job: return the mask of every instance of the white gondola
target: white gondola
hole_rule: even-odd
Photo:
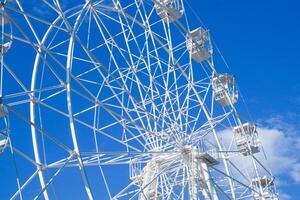
[[[2,154],[7,146],[8,142],[8,141],[7,137],[3,136],[0,136],[0,154]]]
[[[254,124],[246,123],[241,126],[234,127],[235,139],[237,147],[244,156],[246,156],[250,154],[254,154],[259,152],[260,150],[260,145],[257,134],[256,127]]]
[[[258,192],[254,192],[253,196],[255,200],[278,200],[278,195],[275,190],[274,178],[265,176],[261,176],[263,177],[256,178],[252,180],[252,185],[255,190],[256,188],[256,191],[260,191],[260,186],[262,189],[263,193]]]
[[[233,76],[232,75],[224,74],[225,75],[220,75],[216,77],[213,78],[213,85],[212,83],[214,94],[215,100],[222,106],[228,106],[237,102],[238,98],[238,93],[235,87],[235,80]]]
[[[7,42],[2,45],[0,45],[0,54],[3,55],[6,53],[7,53],[11,46],[11,42]]]
[[[155,7],[158,15],[165,21],[173,22],[179,19],[183,16],[183,5],[182,0],[156,0],[155,3]]]
[[[252,185],[259,188],[261,186],[263,188],[270,186],[273,186],[274,185],[273,178],[267,177],[268,176],[263,176],[258,178],[252,179]]]
[[[210,58],[212,54],[212,48],[209,31],[204,29],[201,27],[190,32],[187,36],[187,42],[186,40],[187,49],[194,60],[199,63]]]

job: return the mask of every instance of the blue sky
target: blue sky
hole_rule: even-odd
[[[300,42],[299,38],[300,30],[300,14],[298,10],[300,5],[298,1],[282,1],[278,0],[272,1],[228,1],[217,0],[213,1],[204,1],[198,2],[194,7],[197,12],[206,25],[211,30],[215,40],[237,78],[251,112],[256,118],[261,116],[259,111],[263,110],[264,117],[270,115],[294,113],[299,113],[299,96],[300,84],[299,80],[300,52],[299,48]]]
[[[233,73],[236,77],[247,107],[240,110],[241,116],[247,120],[252,120],[259,124],[262,140],[266,147],[265,151],[270,155],[267,163],[278,179],[279,190],[283,199],[297,199],[300,194],[300,157],[297,153],[300,149],[300,106],[300,83],[298,77],[300,73],[300,36],[300,2],[296,1],[267,0],[263,1],[255,0],[251,1],[225,0],[188,0],[190,4],[208,29],[210,29],[214,40],[228,63],[230,73]],[[30,82],[31,69],[17,68],[16,73],[28,78],[23,80],[28,86]],[[30,138],[25,133],[17,143],[23,143],[26,147],[31,148]],[[199,22],[190,15],[190,22],[192,27],[199,27]],[[229,71],[220,63],[216,62],[217,71],[224,72]],[[31,5],[28,9],[32,8],[33,12],[41,12],[40,7]],[[34,52],[28,52],[27,56],[33,56]],[[24,128],[23,132],[31,132]],[[8,55],[9,59],[15,55]],[[27,58],[20,55],[21,59]],[[112,177],[117,175],[112,173]],[[248,108],[250,116],[247,112]],[[54,118],[56,116],[48,116]]]
[[[203,22],[212,32],[214,39],[228,63],[231,69],[232,73],[236,75],[238,83],[252,117],[256,122],[271,129],[280,130],[282,135],[274,147],[271,151],[277,151],[289,160],[298,160],[293,163],[296,167],[300,157],[297,152],[299,148],[300,126],[300,53],[300,11],[299,13],[300,2],[295,0],[281,1],[283,0],[263,1],[258,0],[248,1],[203,0],[201,1],[191,1],[191,3]],[[280,178],[279,184],[281,192],[288,193],[284,198],[298,199],[299,195],[300,182],[288,175],[292,166],[286,166],[279,170]],[[288,165],[286,160],[286,163],[273,163],[276,165]]]

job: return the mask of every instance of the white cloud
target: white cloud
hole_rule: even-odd
[[[280,193],[280,199],[283,200],[290,200],[293,198],[291,196],[285,193],[281,192]]]
[[[296,183],[300,183],[300,156],[299,152],[300,148],[300,134],[297,124],[285,122],[282,117],[278,116],[266,120],[266,126],[258,129],[260,136],[261,141],[264,147],[264,149],[268,157],[266,163],[275,175],[286,175],[291,177]]]
[[[296,182],[300,183],[300,163],[295,164],[292,168],[292,171],[290,173],[292,177],[293,177]]]
[[[267,160],[265,161],[266,165],[270,168],[275,175],[281,175],[290,171],[294,171],[294,168],[298,162],[298,156],[296,153],[296,146],[294,138],[289,136],[281,130],[276,129],[262,128],[258,128],[259,136],[260,134],[260,139],[263,145],[264,150],[267,156]],[[296,182],[297,181],[296,177],[292,176]]]
[[[290,185],[287,179],[282,177],[288,177],[292,179],[295,184],[300,184],[300,133],[298,125],[293,121],[289,120],[290,124],[284,121],[283,117],[277,116],[264,121],[260,124],[257,129],[261,143],[262,143],[263,149],[267,157],[267,160],[263,153],[257,154],[255,155],[272,173],[277,179],[277,184],[279,191],[280,199],[285,200],[289,200],[293,198],[290,195],[283,191],[281,191],[281,188]],[[220,138],[224,145],[228,147],[231,143],[233,138],[233,134],[232,130],[228,129],[220,133]],[[250,170],[252,165],[247,163],[243,161],[243,156],[234,158],[232,161],[239,167]]]

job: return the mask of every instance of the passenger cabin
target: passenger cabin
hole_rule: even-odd
[[[234,128],[235,140],[237,147],[244,156],[257,153],[261,150],[260,149],[256,127],[254,124],[246,123],[244,125],[238,126]]]
[[[235,87],[235,80],[233,76],[232,75],[224,74],[225,75],[220,75],[213,78],[213,80],[212,85],[215,99],[222,107],[228,106],[237,102],[238,98],[238,93]]]
[[[207,60],[211,57],[212,53],[212,48],[209,31],[204,29],[201,27],[190,32],[187,36],[186,42],[187,48],[192,58],[193,59],[198,63],[203,62],[201,61]]]
[[[253,196],[255,200],[278,200],[278,195],[276,191],[274,182],[274,178],[265,176],[257,178],[256,178],[252,180],[252,185],[256,192],[253,192]],[[260,186],[261,187],[263,192],[261,194],[260,190]]]
[[[0,156],[2,154],[7,146],[8,142],[8,140],[6,136],[0,135]]]
[[[159,17],[161,18],[166,22],[173,22],[179,19],[183,16],[183,4],[182,0],[156,0],[154,5],[156,9],[156,11]]]
[[[11,46],[11,42],[7,42],[2,45],[1,43],[0,48],[0,55],[3,55],[7,53]]]

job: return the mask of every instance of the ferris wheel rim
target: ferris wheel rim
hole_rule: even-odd
[[[67,70],[68,75],[69,77],[71,72],[69,70],[71,70],[71,66],[67,67],[69,68],[68,72]],[[35,99],[33,98],[32,97],[32,101],[33,102],[29,103],[33,105],[34,108],[34,103]],[[34,69],[36,67],[38,66],[35,66],[39,64],[38,63],[36,60]],[[69,95],[71,95],[71,91],[69,89],[68,94]],[[34,82],[36,81],[36,73],[35,75]],[[71,56],[68,56],[68,59],[71,59]],[[69,101],[68,99],[69,104],[71,101],[71,97]],[[75,33],[75,32],[76,29],[72,30],[74,31],[73,33]],[[214,125],[210,123],[211,127],[212,126]],[[210,119],[210,117],[206,117],[208,118],[206,119]],[[56,19],[59,20],[63,18],[58,18],[60,19]],[[40,55],[38,56],[35,58],[40,57]],[[196,90],[195,88],[195,93],[197,93]],[[233,107],[234,107],[234,105],[230,105]],[[70,81],[71,80],[67,81],[70,82]],[[33,87],[34,89],[36,88],[34,87]],[[201,99],[201,97],[198,98]],[[31,111],[34,112],[34,111],[35,110]],[[210,120],[207,121],[210,122]],[[45,40],[47,39],[46,37]],[[50,29],[49,31],[51,31]],[[35,70],[37,70],[36,68]],[[209,114],[207,115],[209,116]],[[83,12],[83,9],[82,10]],[[81,13],[82,15],[82,12]],[[72,110],[72,107],[71,108]],[[36,130],[35,131],[36,133]],[[75,134],[76,136],[76,133]]]
[[[68,77],[70,75],[70,71],[68,71],[72,68],[69,66],[68,67],[69,70],[66,72],[69,74]],[[79,17],[78,15],[78,21],[80,19],[81,15],[82,13],[83,15],[83,10],[85,9],[82,9],[82,11],[80,15]],[[76,28],[74,28],[73,32],[75,35],[76,29]],[[68,59],[71,59],[71,56],[68,56]],[[70,95],[70,89],[68,92],[68,95]],[[70,41],[70,46],[69,47],[73,45],[71,43]],[[36,66],[38,63],[39,62],[35,62]],[[169,52],[165,49],[165,50],[167,53]],[[70,104],[70,99],[68,101]],[[45,39],[46,41],[46,36]],[[58,18],[57,20],[59,20]]]

